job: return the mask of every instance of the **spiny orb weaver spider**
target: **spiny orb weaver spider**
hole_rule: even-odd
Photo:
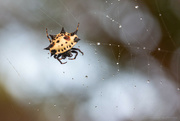
[[[75,58],[69,58],[67,59],[72,60],[76,59],[76,58],[78,54],[77,49],[83,56],[84,54],[81,50],[77,48],[73,48],[74,44],[75,46],[79,40],[80,40],[77,35],[78,30],[79,26],[79,22],[77,28],[74,32],[70,33],[66,32],[65,31],[63,26],[61,32],[56,35],[54,35],[48,34],[48,31],[46,27],[46,33],[48,40],[49,38],[50,45],[47,47],[43,49],[48,50],[49,50],[51,54],[52,57],[54,54],[54,58],[58,60],[61,64],[64,64],[68,62],[61,62],[62,59],[66,59],[66,57],[71,57],[73,56],[72,52],[73,53],[77,54],[73,57]],[[50,35],[51,39],[49,37]]]

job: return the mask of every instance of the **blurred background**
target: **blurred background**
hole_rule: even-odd
[[[1,1],[0,2],[0,93],[0,120],[3,121],[179,121],[180,119],[180,15],[180,0],[81,0],[17,0],[15,1],[11,0]],[[50,56],[49,52],[42,49],[50,45],[45,31],[47,27],[49,34],[58,34],[63,26],[67,32],[74,32],[79,21],[80,25],[78,35],[81,40],[75,46],[84,52],[83,57],[80,52],[75,60],[62,60],[63,62],[68,61],[63,65]]]

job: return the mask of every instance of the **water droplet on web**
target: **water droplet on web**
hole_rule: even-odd
[[[39,109],[36,110],[39,111]]]
[[[88,78],[87,74],[85,77]]]
[[[97,106],[94,107],[97,108]]]
[[[140,7],[139,6],[135,6],[136,9]]]
[[[150,83],[149,79],[148,81],[147,79],[147,83]]]
[[[111,46],[111,44],[108,45]]]
[[[73,77],[72,80],[74,79]]]
[[[160,83],[161,84],[163,84],[161,80]]]
[[[147,28],[146,31],[149,31]]]
[[[158,51],[162,50],[160,49],[162,48],[158,48]]]
[[[117,0],[119,1],[121,0]]]
[[[56,107],[56,104],[54,104],[54,107]]]
[[[111,21],[114,22],[114,20]]]
[[[58,115],[58,118],[60,118],[60,115]]]
[[[143,47],[143,49],[146,49],[146,47]]]
[[[111,4],[113,4],[112,2]]]
[[[136,84],[134,87],[136,88]]]
[[[139,47],[136,48],[139,49]]]
[[[31,103],[32,102],[27,103],[30,105]]]
[[[162,14],[159,14],[159,16],[162,16]]]
[[[117,46],[120,47],[120,45]]]
[[[122,25],[119,25],[119,28],[122,28]]]
[[[116,64],[119,65],[118,61]]]
[[[100,42],[97,42],[97,45],[100,45]]]
[[[106,2],[107,4],[107,1]]]
[[[177,88],[178,91],[180,91],[180,88]]]
[[[150,64],[151,63],[148,63],[148,67]]]
[[[141,16],[140,20],[144,20],[143,19]]]

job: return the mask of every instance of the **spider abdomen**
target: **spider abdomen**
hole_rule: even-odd
[[[57,37],[57,39],[53,40],[52,39],[52,44],[54,41],[54,46],[50,48],[50,53],[52,50],[56,50],[56,54],[55,52],[56,55],[61,54],[69,50],[74,47],[74,46],[78,43],[74,41],[75,39],[76,37],[77,39],[77,35],[70,36],[66,35],[67,34],[69,33],[66,33],[65,36],[64,35],[62,36]]]

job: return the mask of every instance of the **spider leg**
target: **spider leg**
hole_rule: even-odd
[[[57,59],[62,60],[63,59],[62,55],[60,54],[55,58],[59,58]],[[61,58],[58,57],[60,57],[61,55]]]
[[[62,60],[58,59],[57,60],[62,64],[66,64],[68,62],[64,62],[64,63],[60,61]]]
[[[72,53],[76,53],[76,54],[74,58],[69,58],[67,59],[72,60],[76,59],[76,58],[78,54],[79,53],[75,51],[71,51]]]
[[[58,58],[55,54],[54,57],[54,58],[58,60],[61,64],[66,64],[67,62],[62,63],[64,62],[61,62],[61,60],[62,58],[59,59],[60,56],[58,54]]]
[[[59,58],[59,60],[65,59],[66,57],[61,56],[63,57]]]
[[[76,48],[72,48],[72,50],[78,50],[83,56],[84,54],[80,49]]]
[[[46,35],[50,43],[51,43],[51,39],[49,37],[47,27],[46,30]]]

